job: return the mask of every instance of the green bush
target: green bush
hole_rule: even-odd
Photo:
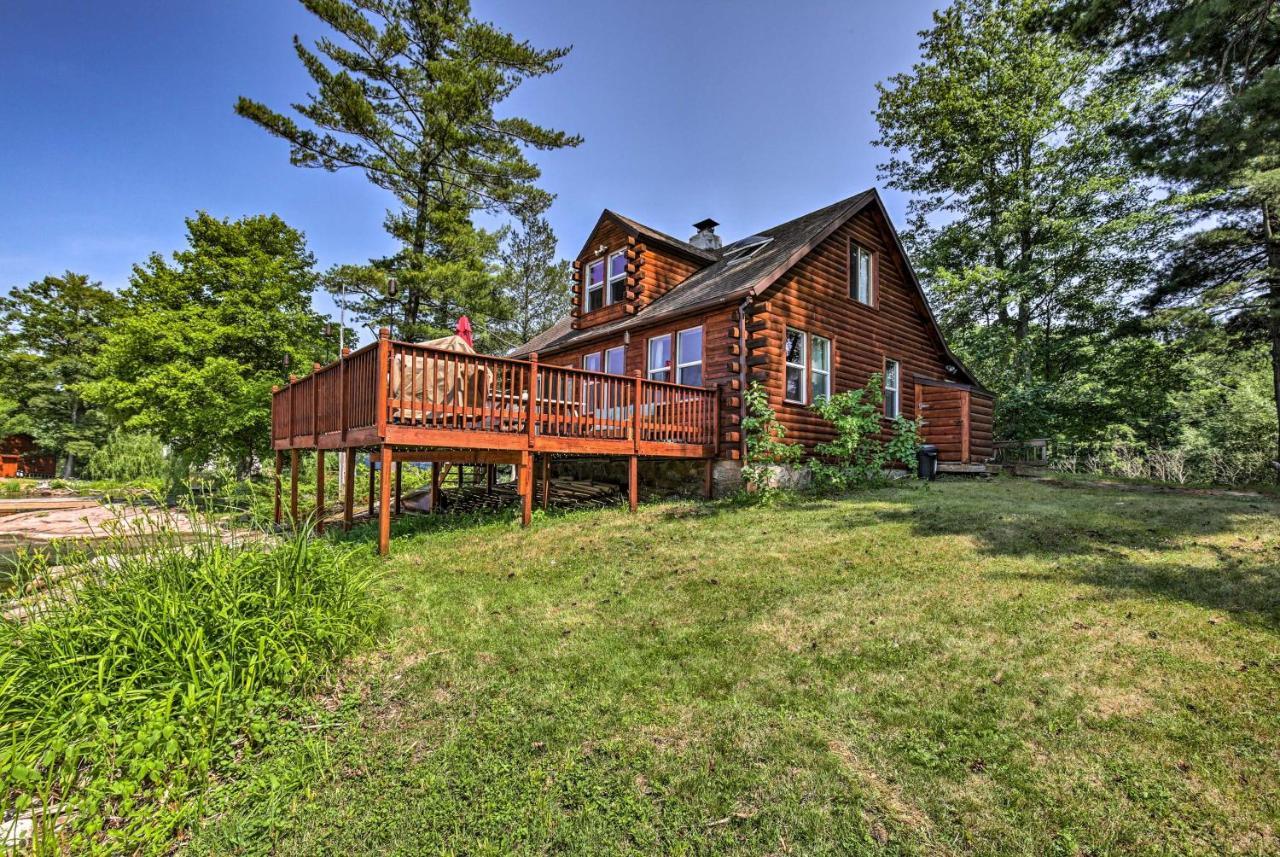
[[[121,483],[156,482],[165,478],[168,468],[164,444],[158,437],[148,433],[133,433],[117,430],[110,435],[104,444],[93,453],[87,464],[87,474],[91,479]]]
[[[198,523],[195,535],[180,536],[162,525],[119,526],[103,562],[81,553],[55,561],[27,555],[17,561],[21,591],[40,593],[25,618],[0,619],[0,805],[36,818],[35,852],[129,853],[164,850],[174,832],[192,821],[210,774],[265,737],[280,706],[309,688],[374,628],[378,618],[370,573],[329,543],[313,541],[303,532],[289,541],[232,540],[206,523]],[[53,830],[56,817],[65,819],[65,828]]]
[[[745,393],[746,414],[741,423],[746,446],[746,458],[742,470],[744,486],[758,496],[764,497],[772,492],[773,486],[768,474],[770,466],[796,464],[804,458],[804,449],[801,445],[788,443],[784,440],[786,433],[785,427],[776,419],[776,414],[769,403],[767,391],[757,382],[753,382]]]
[[[887,441],[882,440],[882,400],[881,376],[874,374],[865,388],[851,390],[820,399],[810,408],[833,425],[836,434],[833,440],[816,445],[810,465],[817,487],[827,490],[841,491],[882,481],[884,469],[894,462],[910,463],[914,458],[919,444],[919,424],[899,416],[892,421],[892,430]]]

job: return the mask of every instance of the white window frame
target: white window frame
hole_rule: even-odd
[[[593,371],[598,372],[602,371],[603,365],[603,352],[599,351],[586,353],[582,357],[582,369],[588,371]],[[594,369],[590,369],[587,364],[590,358],[594,357],[598,359],[600,368]]]
[[[604,274],[605,290],[604,300],[606,306],[618,302],[625,302],[625,288],[623,297],[616,300],[612,297],[612,288],[614,283],[619,281],[626,282],[625,250],[620,250],[607,255]],[[624,257],[623,273],[616,276],[612,275],[613,260],[618,257]]]
[[[605,350],[603,356],[602,371],[611,374],[626,375],[626,361],[625,346],[617,346]],[[609,370],[610,359],[609,355],[615,352],[621,353],[621,370],[616,373],[610,373]]]
[[[784,334],[784,366],[783,389],[785,402],[803,405],[807,403],[809,377],[808,376],[808,355],[809,339],[807,333],[799,329],[787,327]],[[787,370],[793,368],[799,368],[801,372],[800,399],[793,399],[787,398]],[[799,363],[794,363],[787,359],[788,350],[786,340],[792,333],[800,334],[801,340],[800,354],[803,362]]]
[[[673,342],[674,350],[673,356],[674,372],[673,377],[676,383],[683,383],[681,380],[682,370],[689,367],[696,366],[702,367],[703,361],[703,352],[705,345],[705,333],[702,324],[677,331]],[[681,335],[695,330],[699,332],[699,349],[695,360],[686,360],[680,352],[679,344]],[[705,383],[705,367],[702,371],[704,383]]]
[[[650,380],[663,380],[670,381],[670,375],[674,373],[675,355],[675,344],[672,333],[668,333],[659,336],[649,337],[646,342],[646,377]],[[669,365],[657,367],[652,366],[654,357],[653,344],[665,338],[668,342],[668,352],[671,361]],[[656,378],[655,374],[667,373],[669,377],[665,379]]]
[[[855,242],[849,241],[850,290],[850,298],[856,302],[868,306],[874,306],[874,285],[876,262],[874,253]],[[866,282],[862,281],[862,259],[865,254],[867,261],[867,273]]]
[[[597,288],[602,291],[600,308],[606,307],[608,294],[607,288],[608,270],[606,257],[589,261],[586,265],[583,277],[583,312],[588,313],[596,311],[591,308],[591,294]],[[599,287],[593,287],[591,283],[591,268],[598,263],[602,266],[602,278]]]
[[[894,419],[901,415],[901,363],[894,359],[886,357],[884,361],[883,386],[884,400],[883,411],[885,419]],[[889,392],[893,392],[893,414],[889,412]],[[889,366],[893,366],[893,387],[889,383],[890,375]]]
[[[816,402],[820,398],[829,398],[832,394],[831,380],[833,355],[832,350],[832,339],[812,333],[809,337],[809,379],[808,394],[811,400]],[[814,345],[820,341],[826,343],[826,367],[823,371],[818,369],[814,356],[815,350]],[[825,381],[825,390],[821,396],[815,395],[813,381],[816,376],[821,376]]]

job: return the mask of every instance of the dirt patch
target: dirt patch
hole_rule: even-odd
[[[828,742],[828,750],[839,759],[844,767],[858,779],[872,794],[877,805],[895,822],[901,826],[917,832],[929,832],[934,828],[931,819],[922,811],[908,802],[897,785],[886,780],[873,768],[865,763],[844,742],[832,740]],[[875,820],[868,819],[869,826]]]

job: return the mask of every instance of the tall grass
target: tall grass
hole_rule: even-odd
[[[35,820],[33,852],[133,853],[165,850],[174,832],[193,820],[211,773],[264,738],[271,717],[294,695],[304,693],[374,628],[378,617],[369,570],[332,545],[301,534],[283,542],[261,536],[234,537],[195,515],[185,529],[140,518],[113,533],[108,547],[51,558],[25,556],[18,561],[26,615],[0,619],[0,809]]]

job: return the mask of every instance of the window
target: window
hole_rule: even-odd
[[[693,386],[702,386],[703,380],[702,354],[703,350],[703,330],[701,326],[680,331],[677,335],[676,362],[678,383]]]
[[[587,313],[601,308],[604,304],[604,283],[605,261],[601,259],[589,263],[588,267],[587,286],[584,298],[584,308]]]
[[[850,297],[858,302],[869,305],[872,303],[873,291],[872,279],[874,266],[871,253],[858,245],[850,243],[849,247],[850,287]]]
[[[672,339],[671,334],[660,336],[648,339],[648,355],[647,374],[651,380],[667,381],[671,380],[672,353],[671,355]]]
[[[627,262],[625,252],[619,251],[609,257],[607,302],[611,304],[625,300],[626,286],[626,272]]]
[[[602,356],[600,352],[595,352],[584,355],[582,361],[582,368],[585,370],[598,372],[601,371],[601,360]]]
[[[811,402],[831,396],[831,344],[830,340],[813,334],[811,338],[810,380]]]
[[[784,400],[791,402],[805,404],[806,344],[806,334],[800,331],[788,328],[786,332],[785,349],[785,387]]]
[[[898,361],[886,359],[884,371],[884,417],[888,419],[896,418],[900,412],[900,371]]]
[[[625,349],[622,345],[605,351],[604,356],[604,371],[610,374],[619,375],[625,374]]]

